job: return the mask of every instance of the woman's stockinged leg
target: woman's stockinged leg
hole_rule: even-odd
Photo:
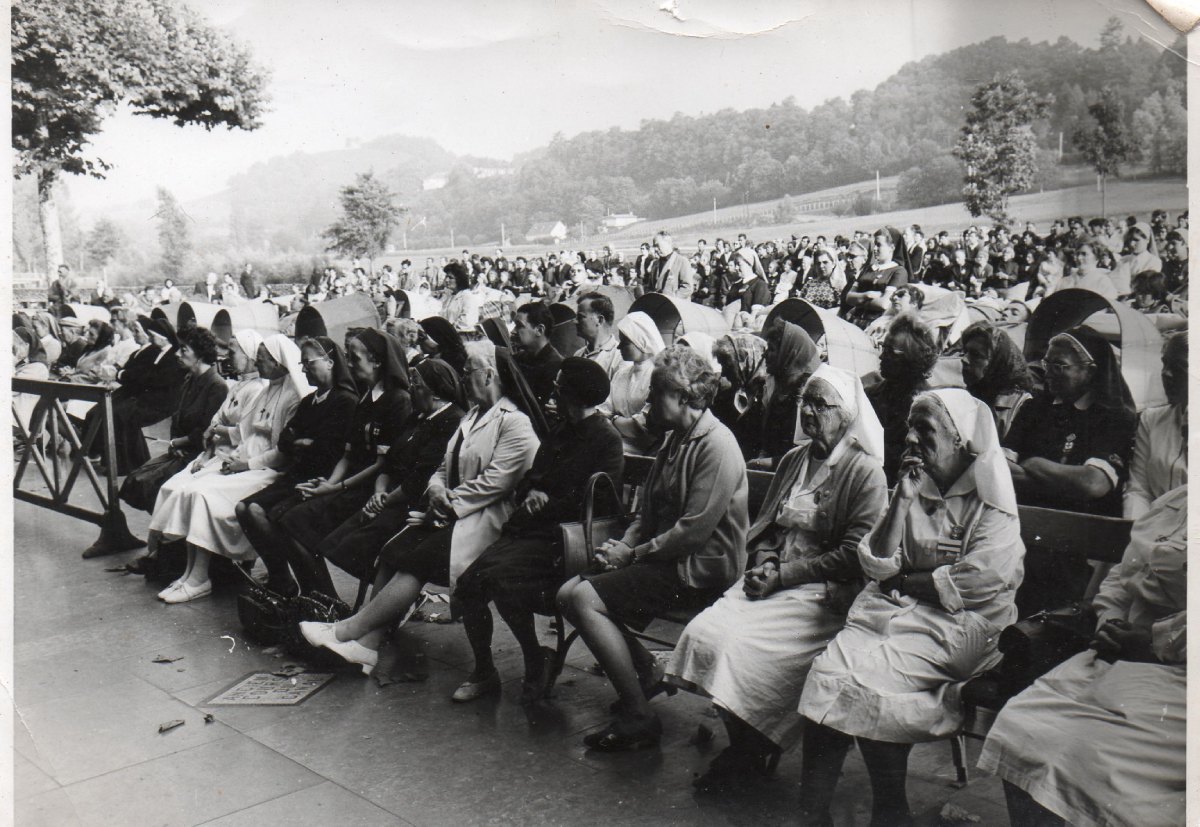
[[[469,682],[481,682],[496,672],[491,649],[493,633],[493,618],[486,599],[472,597],[461,601],[458,606],[464,625],[464,629],[472,650],[474,661],[474,669],[468,678]]]
[[[209,566],[212,556],[210,552],[190,543],[187,545],[189,558],[189,571],[187,575],[186,583],[193,586],[199,586],[209,581]]]
[[[526,676],[535,676],[540,674],[544,655],[536,630],[534,614],[526,609],[515,607],[501,599],[496,599],[495,604],[497,611],[508,626],[520,646],[522,651]]]
[[[800,794],[801,812],[804,817],[804,823],[816,825],[831,825],[830,806],[846,755],[853,742],[853,737],[805,718],[802,745],[802,761]]]
[[[605,605],[590,583],[585,581],[577,584],[570,590],[569,601],[571,605],[570,619],[612,683],[625,709],[637,717],[654,717],[646,700],[624,632],[605,612]]]
[[[895,825],[908,825],[913,823],[906,794],[906,782],[908,758],[912,745],[877,741],[859,737],[858,744],[868,771],[872,789],[872,827],[891,827]]]
[[[335,624],[334,631],[336,638],[341,641],[360,640],[371,632],[378,630],[381,634],[398,622],[419,597],[421,592],[422,582],[412,575],[404,572],[397,572],[385,586],[356,614]]]
[[[280,532],[274,529],[265,511],[257,504],[238,503],[235,508],[235,513],[240,525],[266,567],[268,574],[267,588],[274,592],[287,596],[295,594],[297,587],[290,571],[286,555],[282,551]]]

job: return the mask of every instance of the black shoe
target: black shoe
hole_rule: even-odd
[[[126,570],[132,574],[145,576],[156,573],[159,567],[157,557],[149,555],[144,555],[126,564]]]
[[[534,673],[527,673],[523,682],[520,703],[524,705],[530,705],[542,699],[551,697],[554,684],[558,676],[557,665],[557,652],[547,647],[540,647],[543,657],[540,669]]]
[[[617,752],[632,751],[658,747],[662,733],[661,721],[656,716],[648,718],[623,717],[616,720],[603,730],[584,737],[584,745],[589,749],[599,752]]]

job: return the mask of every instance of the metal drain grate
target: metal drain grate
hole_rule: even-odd
[[[252,706],[256,705],[277,706],[297,705],[313,695],[334,678],[334,673],[311,673],[307,672],[285,677],[268,673],[255,673],[241,679],[206,702],[203,706]]]

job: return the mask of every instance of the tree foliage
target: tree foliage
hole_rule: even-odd
[[[1099,99],[1088,107],[1092,123],[1077,130],[1073,136],[1073,142],[1096,172],[1103,177],[1119,175],[1121,164],[1136,157],[1138,147],[1129,137],[1126,131],[1123,104],[1114,90],[1106,86],[1102,91]]]
[[[972,216],[988,215],[997,221],[1007,221],[1007,204],[1009,196],[1030,187],[1037,181],[1037,144],[1033,129],[1034,124],[1046,116],[1054,98],[1030,90],[1016,71],[996,77],[976,90],[954,151],[966,168],[963,189],[964,204]]]
[[[177,281],[183,276],[192,247],[189,219],[180,206],[172,193],[160,186],[157,191],[158,207],[156,215],[161,252],[161,267],[163,276]]]
[[[351,257],[365,257],[372,259],[386,249],[389,238],[398,225],[405,209],[395,203],[395,197],[391,190],[371,172],[358,174],[354,184],[343,187],[340,194],[341,217],[323,233],[329,243],[326,249]]]
[[[1087,106],[1115,66],[1124,76],[1116,87],[1128,117],[1156,91],[1163,93],[1171,79],[1182,80],[1186,64],[1182,37],[1167,51],[1144,39],[1131,39],[1114,30],[1108,44],[1086,47],[1064,37],[1052,42],[1011,41],[997,37],[907,64],[875,88],[806,108],[791,98],[762,108],[647,120],[634,129],[613,128],[554,138],[549,144],[515,160],[516,173],[509,177],[464,179],[445,188],[415,194],[410,203],[418,214],[428,216],[428,236],[448,239],[448,231],[497,238],[500,220],[521,231],[513,217],[559,219],[573,227],[587,217],[578,213],[585,195],[595,195],[613,212],[633,211],[650,219],[711,209],[714,195],[720,207],[813,191],[872,179],[877,169],[883,176],[898,175],[949,153],[957,141],[964,111],[978,86],[1018,65],[1028,89],[1058,102],[1030,127],[1036,144],[1056,151],[1060,130],[1068,138],[1088,119]],[[623,183],[619,198],[602,194],[615,180]]]
[[[97,266],[103,267],[109,263],[123,247],[126,240],[124,234],[114,222],[106,218],[100,218],[93,227],[86,240],[86,249],[90,262]]]
[[[100,176],[110,167],[103,159],[87,155],[86,148],[107,116],[126,103],[137,113],[170,120],[177,125],[197,124],[209,129],[221,126],[252,129],[258,126],[266,101],[264,72],[254,65],[247,50],[210,25],[188,7],[172,0],[15,0],[11,16],[13,145],[17,151],[14,174],[37,173],[43,188],[62,172]]]
[[[1156,173],[1182,174],[1186,172],[1188,125],[1187,112],[1184,105],[1182,84],[1173,83],[1161,92],[1156,91],[1148,97],[1133,115],[1133,132],[1142,147],[1142,153],[1151,170]]]
[[[897,183],[897,202],[905,208],[918,208],[956,202],[962,197],[963,168],[961,162],[951,155],[945,154],[932,158],[925,164],[912,167],[901,174]]]

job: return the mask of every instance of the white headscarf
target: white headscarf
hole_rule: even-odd
[[[233,338],[245,354],[253,361],[256,357],[257,351],[260,345],[264,344],[264,338],[258,331],[251,329],[243,329],[235,332]]]
[[[716,340],[709,334],[699,331],[693,331],[679,337],[676,343],[685,345],[701,355],[708,361],[714,370],[721,371],[720,364],[715,355],[713,350]]]
[[[973,474],[977,494],[983,502],[1006,513],[1017,515],[1017,503],[1011,475],[1000,445],[992,412],[986,404],[962,388],[942,388],[921,393],[914,401],[914,405],[924,399],[931,399],[946,411],[969,453],[975,456],[969,471]]]
[[[261,342],[270,354],[277,362],[286,367],[289,379],[301,399],[313,390],[304,374],[301,362],[301,351],[290,338],[282,334],[274,334]]]
[[[871,404],[867,398],[860,378],[854,373],[822,363],[809,378],[805,385],[805,390],[814,379],[820,379],[829,384],[841,401],[840,407],[850,415],[851,423],[838,445],[855,443],[863,451],[882,464],[884,455],[884,430]]]
[[[640,311],[635,311],[628,314],[618,321],[617,325],[618,331],[626,337],[630,342],[650,356],[654,356],[665,349],[665,344],[656,324],[648,314]]]

